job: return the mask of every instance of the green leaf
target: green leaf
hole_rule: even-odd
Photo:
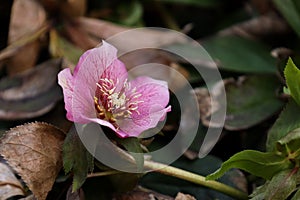
[[[264,184],[261,186],[257,187],[249,197],[251,197],[251,200],[264,200],[266,191],[267,189],[268,184],[266,184],[268,183]]]
[[[177,3],[191,5],[203,7],[212,7],[220,5],[223,2],[219,0],[156,0],[160,2],[173,3]]]
[[[280,139],[277,143],[277,149],[278,151],[283,153],[289,157],[290,159],[294,158],[295,159],[299,156],[300,152],[300,128],[297,128],[289,133],[284,137]]]
[[[279,117],[268,133],[268,137],[267,139],[266,146],[268,151],[273,151],[275,150],[277,141],[284,137],[286,135],[290,132],[295,129],[300,128],[300,117],[295,117],[295,113],[300,113],[300,108],[293,99],[290,99],[290,100],[283,111],[281,113]]]
[[[169,195],[175,197],[178,192],[190,194],[197,199],[213,200],[217,199],[228,200],[233,200],[232,198],[216,191],[179,179],[158,173],[152,172],[146,174],[141,180],[140,184],[144,187],[149,188],[163,194]],[[213,156],[206,156],[205,158],[192,160],[182,157],[171,165],[197,174],[206,175],[211,173],[215,170],[221,166],[221,160]],[[247,182],[245,178],[242,173],[238,169],[234,169],[220,179],[220,182],[231,186],[240,189],[245,190]]]
[[[286,82],[287,85],[291,95],[298,104],[299,106],[300,104],[300,71],[293,62],[291,58],[289,58],[288,62],[284,71]]]
[[[76,131],[75,126],[73,126],[68,133],[64,143],[63,150],[63,164],[65,172],[66,173],[73,172],[73,182],[72,191],[76,191],[78,189],[82,186],[86,179],[88,172],[93,170],[93,165],[94,167],[93,161],[93,157],[86,149],[82,143]]]
[[[298,8],[296,7],[300,5],[299,4],[298,0],[273,0],[277,8],[285,18],[290,25],[298,35],[299,37],[300,35],[300,17],[299,6]]]
[[[282,200],[287,199],[290,195],[296,188],[297,183],[296,176],[295,174],[296,170],[284,170],[275,175],[269,183],[265,193],[265,200]]]
[[[127,137],[129,138],[124,138],[120,139],[120,138],[117,139],[118,143],[119,143],[124,146],[125,149],[132,155],[135,160],[137,166],[137,170],[140,171],[144,170],[143,169],[144,163],[143,151],[139,142],[138,138],[134,137]]]
[[[273,74],[277,72],[276,67],[275,60],[270,54],[270,49],[259,42],[235,36],[225,36],[223,37],[214,37],[201,43],[205,49],[216,62],[219,63],[221,69],[224,69],[229,71],[247,73],[262,73]]]
[[[282,108],[283,102],[278,99],[276,95],[276,91],[279,85],[278,79],[274,76],[250,76],[245,78],[244,77],[236,82],[228,81],[225,85],[227,101],[227,117],[225,123],[225,128],[229,130],[238,130],[248,128],[253,126],[272,116],[275,113]]]
[[[300,198],[300,189],[298,189],[296,193],[294,195],[291,200],[299,200]]]
[[[238,168],[246,171],[256,176],[261,177],[265,179],[271,179],[273,176],[275,174],[282,170],[287,169],[291,166],[291,163],[284,157],[279,156],[274,153],[267,153],[251,150],[245,150],[234,155],[228,160],[223,163],[220,169],[206,177],[209,181],[220,177],[227,171],[232,168]]]

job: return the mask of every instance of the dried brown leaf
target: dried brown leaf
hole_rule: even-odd
[[[61,59],[55,59],[54,60],[50,60],[39,65],[35,68],[16,75],[12,77],[8,77],[4,79],[2,79],[0,83],[7,82],[11,82],[13,81],[22,83],[15,87],[11,87],[7,89],[3,90],[2,91],[0,87],[0,98],[4,100],[11,101],[15,101],[33,97],[38,95],[41,93],[45,92],[55,85],[57,81],[56,77],[60,69]]]
[[[36,200],[36,199],[33,194],[31,195],[30,195],[24,198],[18,199],[21,200]]]
[[[186,38],[174,32],[164,31],[153,29],[140,29],[135,31],[125,32],[132,29],[128,27],[120,26],[107,21],[89,18],[83,17],[77,18],[77,25],[87,32],[90,36],[96,38],[100,42],[101,39],[108,39],[112,37],[117,34],[122,33],[122,36],[108,41],[109,42],[117,47],[120,53],[129,51],[134,48],[151,48],[164,46],[169,44],[176,43],[186,42],[187,40]]]
[[[58,173],[62,167],[62,147],[65,136],[63,132],[52,125],[40,122],[35,122],[16,127],[8,131],[0,141],[0,154],[6,159],[9,164],[22,178],[37,199],[41,200],[45,199],[53,184]]]
[[[200,116],[202,123],[206,126],[219,127],[223,125],[218,122],[214,122],[210,120],[211,115],[216,112],[218,111],[218,110],[221,106],[219,102],[215,101],[213,101],[210,95],[213,95],[216,99],[219,95],[225,95],[220,93],[219,88],[220,84],[216,84],[216,85],[211,93],[211,94],[209,92],[206,88],[195,88],[194,90],[194,94],[196,95],[198,102],[200,112]],[[234,81],[230,79],[228,79],[224,81],[224,85],[225,83],[225,81]],[[211,108],[215,108],[214,110]]]
[[[46,19],[46,13],[43,7],[37,1],[33,0],[15,0],[12,9],[10,23],[8,42],[10,44],[14,42],[26,34],[31,33],[37,30],[45,23]],[[8,74],[15,74],[21,71],[23,71],[34,66],[38,58],[40,47],[40,41],[35,41],[22,47],[18,53],[18,54],[11,58],[8,62],[8,69],[7,67]]]
[[[57,73],[59,72],[61,64],[61,59],[54,59],[45,62],[41,64],[36,67],[25,72],[20,73],[11,77],[7,77],[0,80],[0,119],[12,120],[36,117],[44,114],[54,107],[57,101],[62,98],[61,90],[57,83]]]
[[[72,192],[72,186],[69,187],[66,197],[66,200],[85,200],[84,193],[84,192],[81,188],[78,190],[74,192]]]
[[[260,16],[256,18],[234,25],[219,32],[218,34],[222,36],[229,35],[236,35],[247,38],[254,39],[259,38],[266,37],[269,35],[278,35],[289,32],[290,30],[289,26],[288,25],[284,20],[277,15],[273,13],[268,13],[268,14]]]
[[[87,4],[86,0],[69,0],[65,1],[60,1],[60,10],[63,14],[68,16],[69,17],[75,17],[84,15],[84,14],[86,10]]]
[[[24,192],[22,184],[21,184],[15,176],[11,169],[6,165],[4,163],[0,163],[0,200],[8,199],[8,198],[19,195],[25,195]]]
[[[187,194],[185,194],[181,193],[179,192],[176,197],[175,200],[195,200],[197,199],[192,196]]]
[[[142,200],[140,199],[147,200],[174,200],[174,198],[151,191],[134,190],[123,194],[114,195],[114,196],[113,200]]]

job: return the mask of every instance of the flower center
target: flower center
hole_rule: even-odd
[[[125,105],[126,101],[126,97],[124,93],[120,95],[117,93],[113,93],[110,97],[112,106],[115,108],[119,108],[124,105]]]
[[[106,120],[114,124],[119,118],[130,118],[133,112],[139,114],[138,110],[138,106],[142,101],[139,100],[139,97],[142,97],[140,93],[136,92],[136,88],[132,89],[126,80],[123,85],[119,85],[119,81],[117,78],[117,83],[110,79],[105,78],[101,78],[97,85],[96,94],[95,92],[94,100],[95,108],[98,118]],[[122,86],[122,87],[117,89],[116,88]]]

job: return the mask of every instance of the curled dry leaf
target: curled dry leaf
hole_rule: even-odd
[[[7,77],[0,80],[0,118],[7,120],[12,120],[36,117],[45,113],[49,111],[62,96],[61,91],[57,83],[57,74],[60,70],[61,60],[55,59],[43,63],[34,68],[11,77]]]
[[[15,0],[12,9],[10,23],[8,43],[10,44],[14,42],[23,36],[30,33],[34,32],[40,28],[44,24],[46,20],[46,13],[43,7],[39,3],[38,1],[32,0]],[[8,69],[7,67],[8,74],[12,75],[25,70],[34,66],[38,58],[40,47],[40,41],[35,41],[24,46],[19,50],[18,54],[9,59],[8,64]]]
[[[220,126],[219,122],[214,122],[210,121],[210,117],[213,113],[217,112],[219,108],[223,105],[219,104],[222,103],[217,101],[212,101],[210,95],[215,95],[216,98],[219,95],[223,95],[219,89],[220,85],[216,84],[212,91],[212,94],[209,94],[209,91],[205,88],[196,88],[194,89],[194,93],[196,96],[198,101],[200,113],[200,117],[202,122],[205,126],[220,127]],[[212,108],[215,108],[215,110],[212,110]],[[230,81],[232,80],[227,80]],[[213,103],[213,107],[212,105]]]
[[[175,200],[195,200],[197,199],[192,196],[187,194],[185,194],[181,193],[179,192],[176,197]]]
[[[0,141],[0,154],[6,159],[8,163],[22,178],[37,199],[41,200],[45,199],[53,184],[58,173],[62,167],[62,146],[65,136],[63,132],[57,128],[49,124],[39,122],[35,122],[16,127],[8,131]]]
[[[25,195],[24,192],[23,186],[15,176],[11,169],[5,164],[4,163],[0,163],[0,199],[2,200],[7,199],[14,196],[21,195]]]
[[[81,17],[77,19],[76,23],[78,27],[83,29],[93,38],[97,39],[98,43],[103,39],[108,40],[108,42],[116,46],[120,54],[125,52],[127,53],[132,51],[132,49],[139,48],[137,49],[146,48],[152,48],[164,46],[169,44],[176,43],[186,42],[188,40],[184,37],[174,32],[165,31],[154,29],[137,29],[133,32],[134,31],[125,32],[132,29],[128,27],[121,26],[102,20],[95,19],[89,18]],[[114,35],[122,33],[122,36],[117,38]]]
[[[195,93],[197,97],[200,110],[200,115],[202,123],[206,126],[221,127],[223,123],[210,121],[210,117],[212,113],[217,114],[222,108],[227,110],[224,127],[228,130],[239,130],[246,129],[255,125],[256,125],[270,117],[282,108],[283,104],[276,95],[276,91],[280,85],[279,82],[275,76],[257,76],[241,77],[237,80],[231,79],[227,79],[223,80],[225,88],[226,94],[220,90],[221,82],[216,83],[210,94],[206,89],[200,88],[195,89]],[[211,110],[211,104],[215,104],[216,110]],[[221,100],[226,95],[227,102],[222,102]],[[214,97],[212,102],[211,97],[212,96]]]
[[[21,200],[36,200],[36,199],[33,194],[30,195],[24,198],[18,199]]]
[[[260,16],[256,18],[234,25],[219,32],[218,34],[222,36],[227,35],[237,35],[243,37],[252,39],[266,37],[269,35],[273,35],[275,34],[280,35],[284,33],[286,33],[290,31],[289,25],[285,22],[286,21],[274,13],[268,13],[268,14]]]
[[[149,190],[141,189],[135,189],[135,190],[127,192],[128,193],[118,194],[114,195],[114,196],[113,200],[142,200],[140,199],[147,200],[174,200],[174,198]]]
[[[81,188],[77,190],[74,192],[72,192],[72,186],[70,186],[66,195],[66,200],[85,200],[84,193],[84,192]]]

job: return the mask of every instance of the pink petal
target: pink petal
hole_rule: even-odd
[[[121,130],[117,130],[110,122],[103,120],[102,120],[98,118],[87,118],[88,121],[100,124],[101,125],[108,127],[114,131],[115,132],[116,132],[119,137],[123,138],[128,137],[128,134],[124,132]]]
[[[94,98],[96,90],[97,84],[101,78],[115,78],[119,76],[123,77],[127,77],[127,72],[125,67],[123,63],[117,59],[117,50],[112,46],[104,41],[103,40],[102,46],[89,50],[82,55],[74,71],[73,80],[73,93],[72,102],[65,102],[69,104],[65,106],[72,109],[71,110],[73,122],[86,123],[90,122],[92,118],[96,118],[96,112],[94,106]],[[104,77],[109,75],[111,77]]]
[[[131,116],[133,119],[128,119],[117,121],[120,128],[130,136],[137,136],[144,131],[148,129],[157,126],[158,122],[164,120],[166,113],[171,110],[170,105],[167,109],[166,107],[169,101],[169,93],[167,85],[167,82],[163,81],[156,80],[148,77],[139,77],[130,82],[132,88],[136,87],[138,93],[142,94],[138,100],[143,102],[138,105],[137,112],[133,112]]]
[[[123,132],[127,133],[127,136],[125,137],[136,137],[140,135],[143,131],[156,127],[159,121],[162,121],[165,117],[167,112],[171,111],[171,107],[169,105],[168,107],[160,110],[156,112],[152,112],[149,116],[145,116],[144,118],[133,120],[135,119],[126,119],[119,122],[118,123],[118,124]]]
[[[65,104],[65,108],[67,112],[67,119],[71,121],[73,121],[72,105],[73,93],[73,78],[71,74],[71,72],[69,68],[62,70],[58,75],[58,84],[63,88],[64,100]]]

